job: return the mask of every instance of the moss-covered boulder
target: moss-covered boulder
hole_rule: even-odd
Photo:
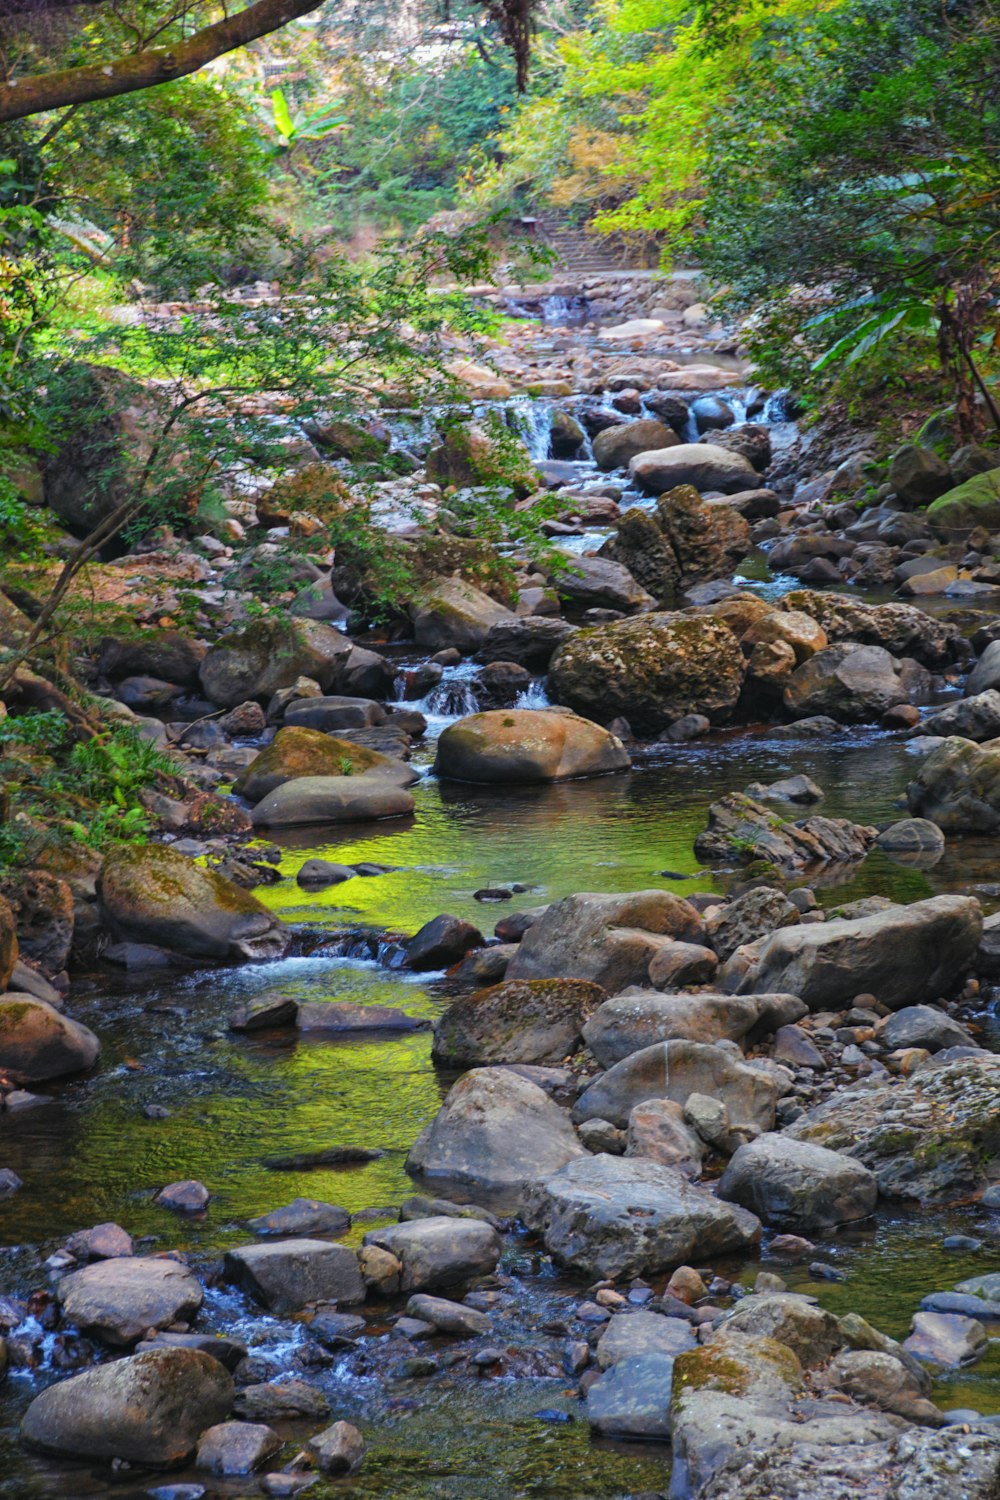
[[[655,734],[685,715],[698,712],[717,722],[727,718],[737,703],[745,674],[745,660],[736,638],[724,624],[712,618],[668,613],[654,613],[578,632],[561,646],[550,663],[549,695],[581,714],[604,723],[623,715],[639,734]]]
[[[605,989],[592,982],[568,979],[510,981],[482,989],[456,1000],[435,1023],[432,1056],[446,1066],[469,1067],[494,1063],[542,1065],[556,1065],[579,1046],[583,1023],[607,998]]]
[[[0,996],[0,1072],[20,1083],[31,1084],[85,1070],[93,1065],[99,1053],[99,1039],[86,1027],[65,1016],[45,1002],[27,994],[9,992]]]
[[[209,700],[221,707],[230,708],[249,700],[267,700],[280,689],[292,685],[300,676],[316,680],[326,693],[338,682],[338,676],[353,648],[351,641],[331,626],[319,621],[281,619],[269,616],[254,622],[241,631],[222,637],[206,655],[199,669],[201,686]]]
[[[963,483],[948,490],[927,507],[927,517],[939,533],[962,532],[982,525],[991,529],[1000,525],[1000,467],[970,477]]]
[[[630,767],[628,751],[617,737],[599,725],[566,710],[543,710],[509,709],[472,714],[445,728],[438,741],[435,769],[441,778],[488,784],[530,784],[605,774]]]
[[[247,891],[166,846],[131,844],[112,850],[105,859],[97,890],[104,922],[119,940],[152,945],[187,957],[215,961],[259,961],[283,956],[290,942],[289,935],[280,920]]]
[[[359,776],[375,774],[397,785],[407,786],[417,779],[417,774],[405,763],[364,746],[337,738],[318,730],[300,726],[281,728],[272,740],[249,765],[234,784],[235,792],[255,804],[283,783],[302,777]]]
[[[502,622],[514,622],[517,617],[511,611],[474,585],[458,577],[438,577],[433,579],[416,594],[409,607],[415,640],[418,645],[430,651],[453,647],[466,654],[473,654],[483,645],[491,628]]]
[[[0,992],[6,990],[19,954],[14,915],[9,904],[4,898],[0,896]]]

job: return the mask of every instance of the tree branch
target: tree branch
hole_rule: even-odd
[[[41,74],[0,85],[0,121],[12,120],[71,105],[76,105],[152,87],[194,73],[215,58],[281,28],[293,20],[318,9],[323,0],[258,0],[237,14],[206,27],[171,48],[150,48],[114,61]]]

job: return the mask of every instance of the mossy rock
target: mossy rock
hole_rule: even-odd
[[[267,700],[280,689],[294,684],[299,677],[313,678],[325,692],[333,687],[339,671],[352,649],[352,643],[332,627],[319,621],[282,619],[276,616],[266,616],[255,621],[239,632],[222,637],[203,659],[199,673],[202,689],[213,703],[228,708],[250,700]]]
[[[736,1336],[719,1338],[678,1355],[674,1366],[673,1399],[674,1406],[689,1392],[711,1390],[743,1398],[753,1397],[764,1386],[790,1393],[802,1388],[802,1366],[791,1348],[767,1336]]]
[[[435,1024],[433,1057],[447,1066],[468,1067],[494,1063],[541,1065],[558,1065],[579,1046],[583,1023],[608,996],[601,986],[585,980],[559,979],[509,981],[483,989],[455,1001]]]
[[[297,726],[290,726],[281,729],[235,782],[233,791],[256,804],[282,783],[302,777],[382,775],[400,785],[408,785],[418,778],[403,762],[361,745],[338,739],[319,730]]]
[[[48,1004],[28,994],[10,993],[0,996],[0,1071],[19,1083],[33,1084],[91,1068],[99,1053],[99,1039],[86,1027],[65,1016]]]
[[[927,517],[936,530],[944,533],[967,531],[979,526],[990,528],[1000,526],[1000,466],[984,473],[978,474],[946,492],[927,507]]]

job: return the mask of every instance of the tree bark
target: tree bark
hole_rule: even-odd
[[[172,47],[151,48],[113,61],[30,76],[0,85],[0,123],[56,109],[129,93],[162,84],[195,72],[215,58],[281,28],[293,20],[318,9],[323,0],[258,0],[239,13],[202,29]]]

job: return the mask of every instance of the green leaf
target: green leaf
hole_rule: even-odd
[[[275,129],[289,141],[295,133],[295,128],[286,99],[281,89],[276,89],[271,94],[272,107]]]

